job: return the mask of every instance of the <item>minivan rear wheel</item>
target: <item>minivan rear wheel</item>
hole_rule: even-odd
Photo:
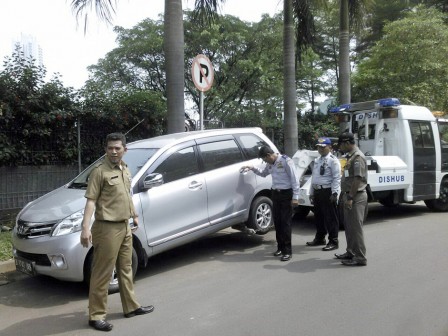
[[[272,201],[269,197],[263,196],[258,197],[252,202],[250,212],[249,219],[247,223],[247,227],[251,228],[258,234],[263,235],[269,232],[273,225],[273,208]]]
[[[92,252],[87,255],[85,266],[85,272],[84,281],[88,288],[90,284],[91,272],[93,261],[93,248]],[[119,292],[119,287],[118,280],[115,268],[112,273],[109,284],[108,294],[113,294]],[[136,251],[133,246],[132,253],[132,267],[133,279],[135,276],[137,271],[138,265],[138,256]]]

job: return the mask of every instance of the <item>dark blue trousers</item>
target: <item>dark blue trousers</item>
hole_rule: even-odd
[[[276,237],[278,249],[282,251],[283,254],[292,254],[291,234],[292,230],[291,228],[292,216],[292,197],[293,193],[291,188],[286,190],[277,191],[272,189],[273,212],[274,216],[274,222],[276,233]]]

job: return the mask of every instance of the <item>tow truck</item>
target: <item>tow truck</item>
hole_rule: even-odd
[[[448,211],[448,119],[437,118],[427,107],[401,104],[398,98],[386,98],[377,100],[342,105],[331,109],[330,112],[339,124],[341,132],[350,132],[355,135],[356,143],[360,150],[365,154],[368,166],[368,196],[370,202],[376,201],[387,207],[395,206],[401,203],[415,203],[422,200],[430,210],[439,212]],[[312,208],[309,196],[311,184],[311,170],[314,159],[320,155],[315,150],[299,150],[294,154],[293,159],[299,172],[301,184],[299,199],[299,206],[296,210],[296,215],[303,217],[307,215]],[[340,158],[342,168],[344,165],[344,158]]]

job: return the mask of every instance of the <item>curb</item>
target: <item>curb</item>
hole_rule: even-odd
[[[6,261],[0,262],[0,274],[4,273],[8,273],[11,272],[16,271],[16,269],[14,259],[11,259]]]

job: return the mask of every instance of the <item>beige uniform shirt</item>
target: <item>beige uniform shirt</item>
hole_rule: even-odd
[[[126,220],[136,215],[130,192],[131,182],[132,177],[126,164],[122,160],[121,166],[112,164],[106,157],[99,163],[95,167],[92,171],[89,177],[88,186],[85,195],[86,198],[95,200],[96,205],[95,212],[95,220],[113,221],[116,222]]]
[[[367,166],[365,157],[363,153],[356,147],[354,151],[348,154],[347,161],[344,167],[341,182],[342,192],[349,192],[353,183],[355,177],[361,177],[361,182],[358,187],[358,191],[364,191],[367,185]]]

